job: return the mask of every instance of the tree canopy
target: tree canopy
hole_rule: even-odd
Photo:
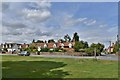
[[[51,42],[55,43],[54,39],[50,39],[49,41],[48,39],[48,43],[52,43]]]
[[[42,40],[37,40],[36,43],[44,43],[44,41]]]
[[[68,34],[64,36],[64,38],[66,42],[70,42],[71,40],[70,36]]]
[[[75,32],[73,38],[73,40],[76,41],[74,42],[79,41],[79,37],[77,33],[78,32]]]

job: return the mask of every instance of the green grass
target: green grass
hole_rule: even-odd
[[[97,61],[93,59],[80,59],[62,58],[50,58],[34,57],[16,56],[2,56],[2,76],[5,78],[118,78],[118,63],[117,61],[113,61],[97,60]]]

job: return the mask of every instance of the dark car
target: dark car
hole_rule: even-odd
[[[30,56],[30,53],[26,51],[23,51],[17,54],[20,56]]]

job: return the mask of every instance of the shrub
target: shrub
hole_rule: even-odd
[[[49,50],[49,48],[41,48],[41,52],[48,52]]]
[[[54,51],[55,52],[59,52],[59,48],[55,48]]]

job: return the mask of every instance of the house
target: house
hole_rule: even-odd
[[[6,49],[8,52],[19,51],[20,45],[19,45],[16,43],[9,42],[11,43],[7,43],[1,44],[2,51]]]
[[[52,49],[53,48],[57,48],[57,47],[56,43],[52,43],[54,42],[50,43],[47,43],[48,47],[48,48]]]
[[[74,44],[71,42],[65,42],[61,43],[61,48],[62,48],[67,51],[73,51],[74,50],[73,48]]]
[[[23,43],[25,44],[20,44],[19,48],[28,48],[29,46],[29,44]]]
[[[113,42],[111,47],[110,45],[107,50],[108,53],[112,53],[114,49],[115,44]]]

